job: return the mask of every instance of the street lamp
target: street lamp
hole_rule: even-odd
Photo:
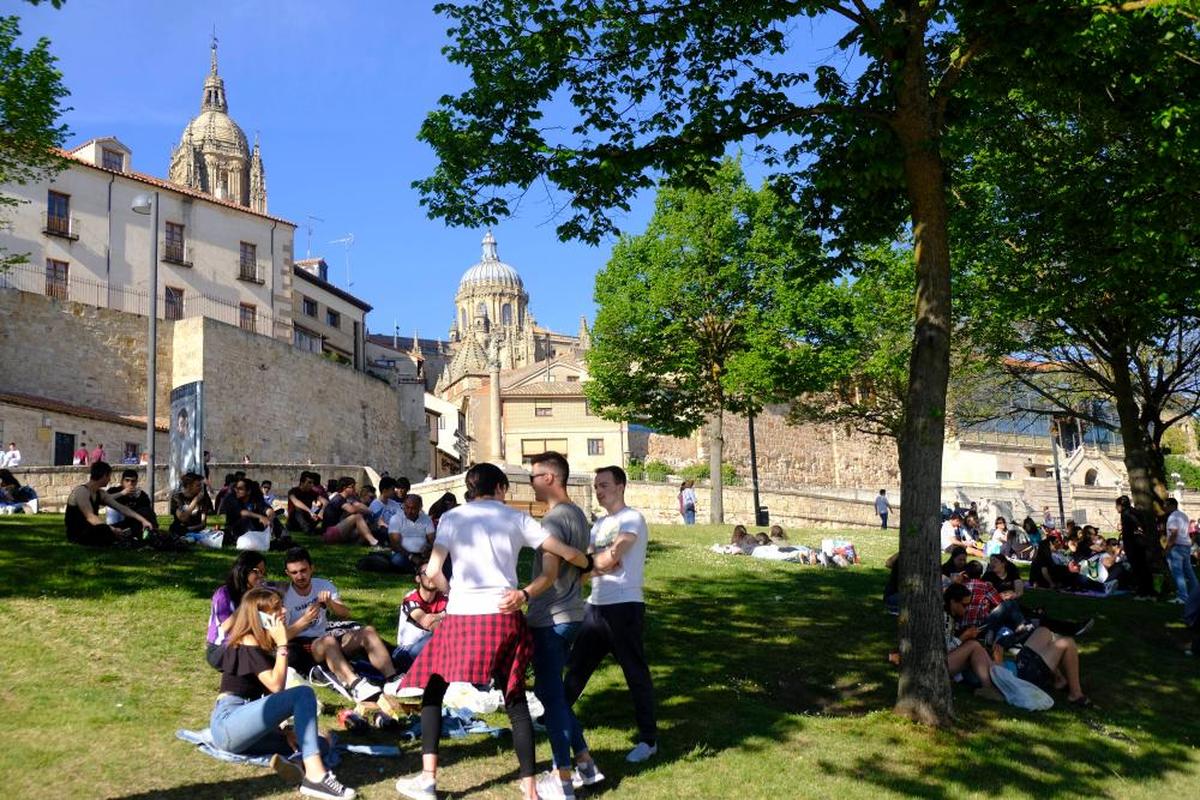
[[[153,505],[155,494],[155,468],[156,458],[155,435],[156,407],[157,341],[158,242],[159,216],[159,192],[137,194],[131,204],[131,210],[142,215],[151,215],[151,255],[149,275],[149,310],[148,319],[146,451],[148,456],[146,481],[148,494]]]

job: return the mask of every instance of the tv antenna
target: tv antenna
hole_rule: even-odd
[[[342,244],[345,248],[346,288],[352,287],[353,283],[351,279],[351,269],[350,252],[355,240],[354,233],[349,233],[341,238],[330,241],[329,244]]]
[[[314,222],[324,222],[325,220],[310,214],[306,216],[307,222],[305,226],[307,232],[306,251],[306,258],[311,258],[311,240],[314,228]]]

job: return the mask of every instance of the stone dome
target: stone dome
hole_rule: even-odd
[[[250,153],[247,139],[243,131],[229,115],[223,111],[209,108],[203,111],[188,123],[184,130],[181,141],[190,143],[204,152],[217,152],[233,156],[239,156],[249,161]]]
[[[511,266],[499,260],[497,252],[496,241],[489,230],[482,241],[482,259],[463,274],[459,286],[460,293],[476,285],[498,285],[523,290],[523,282],[516,270]]]

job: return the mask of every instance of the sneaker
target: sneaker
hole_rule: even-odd
[[[1187,602],[1177,597],[1176,597],[1166,601],[1170,604],[1179,605],[1185,605]]]
[[[572,782],[573,788],[577,789],[597,784],[603,781],[605,777],[599,770],[593,760],[585,765],[577,764],[572,773]]]
[[[404,674],[397,674],[385,683],[382,690],[383,694],[397,697]]]
[[[657,753],[657,745],[651,745],[644,742],[640,742],[626,755],[626,760],[631,763],[637,763],[644,762]]]
[[[575,800],[573,778],[564,781],[555,769],[540,776],[536,783],[537,796],[541,800]]]
[[[361,703],[369,701],[377,697],[382,693],[382,689],[378,686],[365,679],[360,677],[349,687],[352,697],[357,703]]]
[[[1075,638],[1081,637],[1091,630],[1095,623],[1095,618],[1089,618],[1074,634]]]
[[[350,800],[357,796],[355,790],[344,786],[339,782],[333,772],[328,770],[320,781],[309,781],[306,777],[302,780],[299,790],[301,794],[309,797],[320,798],[327,800]]]
[[[290,785],[294,786],[300,784],[304,778],[304,769],[298,764],[289,760],[282,756],[276,754],[271,756],[270,765],[273,771],[283,780]]]
[[[436,800],[436,782],[426,777],[423,772],[411,776],[399,778],[395,785],[396,791],[403,796],[415,800]]]

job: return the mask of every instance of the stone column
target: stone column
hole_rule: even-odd
[[[489,410],[490,426],[490,456],[493,461],[503,462],[501,427],[500,371],[499,359],[493,359],[489,365],[490,391],[489,400],[490,406]]]

